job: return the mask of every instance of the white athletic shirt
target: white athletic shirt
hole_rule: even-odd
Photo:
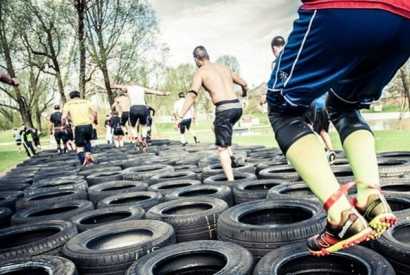
[[[128,96],[130,101],[130,105],[132,106],[137,105],[146,105],[145,98],[145,89],[142,87],[137,85],[133,85],[128,87]]]
[[[185,100],[184,98],[181,98],[177,100],[174,105],[174,113],[179,114],[183,107]],[[194,110],[193,105],[184,116],[182,120],[191,119],[193,118],[193,114]]]

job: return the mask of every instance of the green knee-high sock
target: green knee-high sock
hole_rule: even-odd
[[[289,149],[286,155],[288,159],[292,164],[296,170],[313,192],[320,200],[323,203],[338,190],[340,186],[329,165],[323,146],[318,137],[313,134],[309,134],[296,141]],[[339,224],[341,217],[341,212],[352,208],[352,207],[346,196],[342,196],[328,211],[328,218],[332,223]]]
[[[366,130],[359,130],[350,134],[345,140],[343,144],[344,150],[347,156],[355,177],[357,188],[357,198],[359,206],[366,206],[368,195],[378,191],[373,188],[379,188],[379,178],[378,165],[375,148],[375,142],[373,134]]]

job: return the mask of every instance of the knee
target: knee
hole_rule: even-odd
[[[346,138],[351,134],[356,131],[360,130],[364,130],[368,131],[372,133],[370,127],[363,117],[358,109],[354,106],[349,106],[338,104],[333,100],[328,100],[327,107],[330,119],[338,132],[342,143],[343,144]]]
[[[295,116],[287,114],[271,112],[269,115],[270,122],[274,131],[276,140],[280,148],[285,155],[290,147],[298,140],[303,137],[309,134],[313,134],[312,129],[307,125],[303,116]]]

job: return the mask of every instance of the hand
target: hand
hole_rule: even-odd
[[[16,78],[12,78],[10,83],[11,85],[16,87],[19,86],[19,83],[17,79]]]
[[[243,86],[242,89],[242,97],[247,97],[247,94],[248,90],[247,86]]]

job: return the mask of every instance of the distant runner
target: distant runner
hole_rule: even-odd
[[[50,135],[53,135],[55,139],[57,145],[57,149],[58,153],[63,154],[61,153],[66,153],[67,149],[67,145],[68,139],[67,133],[62,121],[62,117],[63,115],[61,111],[60,112],[60,108],[59,104],[54,106],[54,111],[50,116],[49,121],[49,125]]]
[[[22,137],[23,146],[25,150],[28,157],[32,157],[37,154],[37,153],[33,145],[33,136],[34,130],[31,128],[27,127],[24,125],[23,125],[20,130],[20,133],[19,133]]]
[[[74,130],[75,144],[77,148],[77,154],[81,164],[84,166],[88,166],[90,164],[94,161],[91,152],[91,141],[93,133],[93,124],[97,124],[97,114],[94,110],[91,104],[88,100],[82,99],[80,97],[80,93],[77,91],[72,91],[69,95],[70,99],[65,105],[63,111],[63,119],[65,122],[68,118],[71,120],[74,126]]]
[[[327,94],[324,94],[323,96],[313,101],[310,110],[305,114],[309,124],[311,124],[313,130],[320,136],[324,143],[328,159],[331,164],[335,161],[336,157],[330,135],[329,134],[330,119],[326,108],[326,104]]]
[[[177,128],[179,129],[180,135],[180,140],[183,146],[184,146],[188,143],[185,136],[186,133],[190,135],[193,139],[195,144],[200,143],[195,135],[191,133],[191,125],[193,121],[195,118],[195,113],[194,106],[192,106],[186,113],[181,121],[177,124]],[[178,115],[181,111],[183,107],[185,100],[185,93],[181,91],[178,95],[179,99],[175,102],[174,107],[174,114],[173,114],[176,120],[177,122],[178,120]]]
[[[360,113],[360,109],[369,107],[372,102],[380,98],[383,89],[392,79],[400,67],[404,65],[410,55],[410,2],[406,0],[354,0],[349,1],[321,0],[305,0],[286,45],[272,73],[268,86],[269,118],[278,143],[283,152],[296,170],[322,203],[328,215],[326,228],[319,234],[309,239],[307,245],[312,254],[316,256],[323,256],[380,236],[388,229],[396,223],[397,219],[380,190],[378,166],[375,149],[375,141],[372,131]],[[314,100],[328,92],[327,109],[331,120],[339,134],[345,152],[353,171],[357,188],[357,196],[354,202],[349,201],[346,194],[352,183],[341,186],[330,168],[323,145],[305,121],[304,115]]]
[[[112,114],[110,121],[109,120],[110,126],[109,124],[110,129],[111,129],[115,147],[119,148],[124,146],[124,134],[123,130],[121,126],[121,117],[120,119],[119,114],[117,111],[113,111]]]
[[[22,147],[21,149],[22,145],[22,138],[20,132],[21,131],[16,128],[14,128],[13,131],[13,137],[15,140],[16,145],[19,153],[20,151],[21,153]]]
[[[224,172],[228,181],[234,181],[232,165],[236,165],[234,157],[231,148],[232,143],[233,127],[239,120],[242,115],[242,108],[239,100],[233,89],[234,83],[242,87],[242,97],[247,96],[247,83],[225,66],[220,64],[212,63],[206,49],[202,46],[198,46],[194,50],[193,54],[198,70],[194,76],[191,88],[186,97],[185,102],[177,117],[178,121],[177,123],[180,124],[186,114],[192,107],[202,87],[208,92],[214,105],[216,106],[215,113],[214,129],[216,141],[215,143],[218,148],[219,155]]]
[[[148,128],[147,127],[149,111],[146,105],[145,94],[155,95],[160,96],[166,96],[170,93],[154,90],[137,85],[112,85],[112,89],[119,89],[123,92],[127,94],[130,102],[129,117],[131,137],[136,144],[142,151],[146,151],[148,146],[146,140]]]
[[[125,135],[129,135],[129,111],[131,106],[130,104],[130,100],[128,96],[125,92],[120,89],[118,95],[115,99],[112,108],[113,111],[117,111],[121,119],[121,126],[123,131]]]
[[[272,69],[274,68],[282,51],[286,43],[286,40],[281,36],[276,36],[272,39],[271,44],[271,49],[275,59],[272,63]],[[261,106],[265,104],[266,104],[266,94],[265,94],[261,96],[260,100],[260,104]]]

